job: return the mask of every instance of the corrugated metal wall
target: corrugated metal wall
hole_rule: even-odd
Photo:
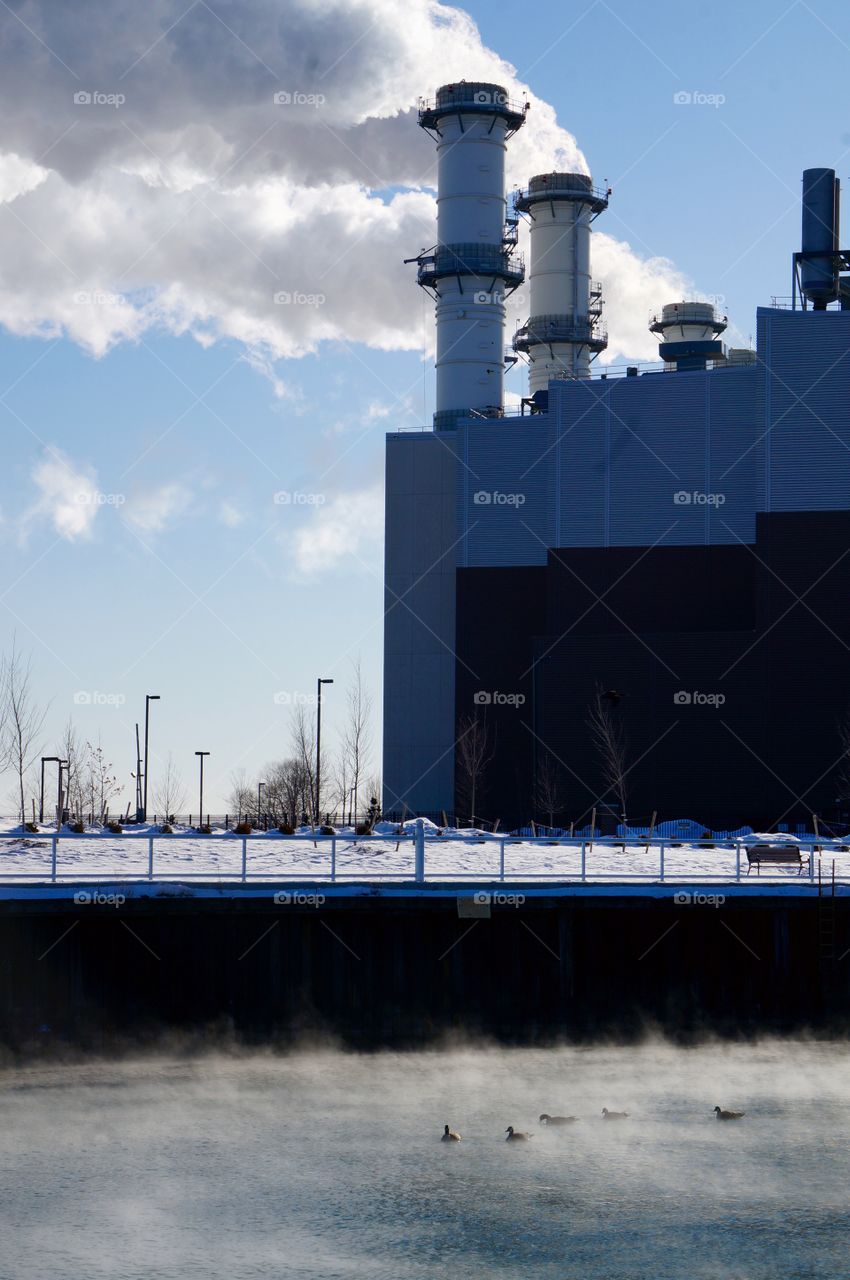
[[[461,537],[458,564],[464,567],[543,564],[549,547],[735,544],[754,540],[756,470],[758,454],[756,391],[761,371],[755,367],[551,384],[548,416],[468,423],[459,428],[458,520]]]
[[[389,810],[437,810],[452,806],[454,789],[455,641],[455,570],[456,512],[454,491],[456,470],[453,432],[394,435],[387,440],[384,655],[384,807]]]
[[[800,312],[758,309],[758,349],[764,367],[756,409],[760,426],[757,509],[765,512],[850,509],[850,311]]]

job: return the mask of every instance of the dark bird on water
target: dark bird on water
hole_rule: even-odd
[[[446,1142],[460,1142],[462,1139],[460,1134],[456,1131],[452,1130],[447,1123],[444,1126],[444,1131],[441,1137],[441,1141]]]
[[[747,1113],[721,1109],[721,1106],[715,1106],[714,1110],[716,1117],[720,1121],[726,1121],[737,1120],[743,1117]]]
[[[515,1131],[512,1125],[507,1127],[506,1132],[507,1136],[506,1141],[528,1141],[532,1135],[528,1133]]]
[[[568,1116],[550,1115],[547,1113],[541,1113],[539,1117],[539,1122],[548,1126],[556,1126],[565,1125],[576,1121],[576,1116]]]
[[[612,1111],[603,1106],[602,1113],[603,1119],[608,1120],[619,1120],[627,1118],[629,1113]]]

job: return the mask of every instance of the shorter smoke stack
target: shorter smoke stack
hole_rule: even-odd
[[[652,317],[649,330],[660,336],[659,354],[662,360],[675,366],[678,371],[706,369],[707,360],[723,357],[723,345],[718,339],[727,327],[727,318],[718,316],[712,303],[694,301],[684,301],[665,305],[660,314]]]
[[[590,258],[591,221],[607,207],[609,192],[595,190],[588,174],[555,172],[531,177],[527,191],[516,193],[515,211],[529,215],[530,227],[529,320],[514,335],[513,349],[528,356],[531,396],[546,392],[551,378],[589,378],[591,358],[607,347],[607,336],[601,320],[601,289],[591,281]]]

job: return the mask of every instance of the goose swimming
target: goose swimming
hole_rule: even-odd
[[[462,1139],[460,1134],[454,1130],[446,1123],[444,1126],[444,1130],[440,1140],[443,1142],[460,1142]]]
[[[507,1136],[506,1141],[528,1141],[532,1135],[528,1133],[515,1131],[512,1125],[507,1127],[506,1132]]]
[[[718,1106],[714,1106],[714,1110],[716,1117],[719,1121],[726,1121],[737,1120],[743,1117],[747,1113],[722,1109]]]

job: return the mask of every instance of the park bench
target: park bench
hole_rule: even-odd
[[[760,868],[761,864],[798,866],[798,875],[802,873],[804,864],[807,868],[810,864],[810,853],[804,856],[800,848],[794,845],[786,844],[759,844],[747,846],[748,868],[748,876],[754,864],[757,868],[757,872],[760,876]]]

